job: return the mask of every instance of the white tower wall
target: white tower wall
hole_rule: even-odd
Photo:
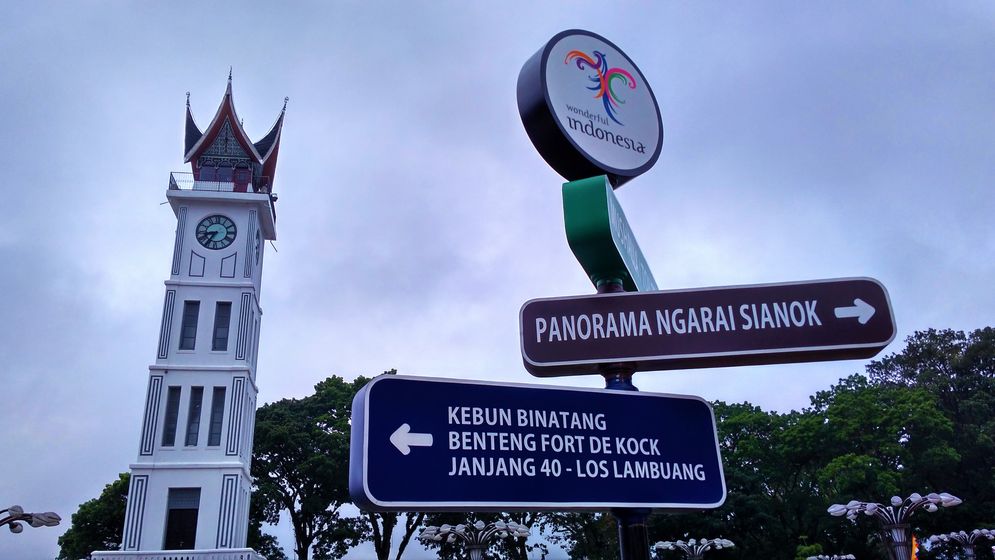
[[[185,548],[204,549],[244,548],[246,540],[251,485],[250,470],[252,441],[257,393],[255,370],[261,315],[259,296],[265,240],[275,239],[275,219],[271,196],[267,193],[199,191],[195,182],[193,190],[180,190],[173,185],[166,194],[178,221],[172,263],[166,290],[155,363],[151,365],[137,461],[133,464],[122,546],[123,551],[165,550],[170,508],[184,498],[187,509],[196,508],[195,543]],[[235,237],[230,246],[214,249],[206,247],[197,240],[197,225],[208,216],[225,216],[235,225]],[[184,310],[187,302],[198,302],[196,333],[184,328]],[[229,322],[216,324],[216,314],[225,315],[217,303],[230,304]],[[216,343],[224,327],[227,331],[223,344]]]

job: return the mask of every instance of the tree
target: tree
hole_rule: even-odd
[[[403,514],[404,517],[404,532],[393,560],[399,560],[403,554],[417,529],[421,526],[426,515],[424,512],[363,512],[363,516],[366,520],[366,525],[369,529],[368,533],[364,535],[365,539],[372,542],[378,560],[390,560],[393,532]]]
[[[650,541],[722,536],[734,541],[737,547],[716,553],[717,558],[791,560],[810,549],[792,549],[800,542],[835,553],[853,553],[858,558],[887,558],[875,521],[862,515],[855,523],[828,516],[826,509],[830,504],[855,499],[886,501],[893,495],[907,496],[913,492],[948,491],[965,499],[963,505],[933,515],[919,514],[912,519],[917,535],[988,526],[995,522],[995,371],[995,329],[985,328],[966,334],[948,330],[919,332],[908,338],[905,350],[866,365],[866,375],[852,375],[812,397],[809,408],[785,413],[766,412],[749,403],[734,404],[714,403],[728,495],[725,505],[715,510],[694,513],[653,515],[650,519]],[[614,527],[607,514],[547,513],[548,530],[574,557],[614,555],[615,545],[606,545]],[[978,547],[978,559],[993,557],[987,547]]]
[[[369,379],[361,377],[350,383],[336,375],[316,384],[314,395],[301,399],[286,399],[265,405],[258,410],[253,453],[252,473],[256,483],[265,521],[274,524],[278,522],[281,510],[287,512],[294,530],[296,555],[301,560],[309,559],[313,548],[314,557],[320,560],[340,558],[361,540],[364,530],[362,518],[348,518],[341,515],[341,507],[349,502],[348,477],[350,422],[352,400],[355,394]]]
[[[130,473],[121,473],[115,481],[105,486],[99,497],[84,502],[72,516],[70,529],[58,539],[60,550],[57,560],[77,560],[81,558],[88,558],[91,552],[114,550],[119,548],[122,538]]]
[[[615,520],[609,513],[578,512],[545,512],[540,515],[538,524],[541,531],[548,532],[550,541],[566,550],[571,558],[584,558],[590,560],[613,560],[618,557],[619,547]]]
[[[268,560],[289,560],[275,537],[262,531],[264,511],[264,504],[262,500],[256,499],[250,499],[250,513],[247,537],[247,546],[251,548]]]
[[[780,560],[794,560],[791,544],[799,541],[798,537],[816,532],[820,518],[826,515],[812,487],[817,464],[806,443],[813,439],[804,436],[804,431],[812,426],[804,413],[794,412],[783,414],[763,411],[750,403],[730,404],[716,402],[713,406],[716,418],[728,496],[724,505],[718,509],[699,513],[657,515],[650,519],[651,540],[686,540],[690,538],[728,538],[736,544],[735,548],[712,553],[730,558],[766,558]]]
[[[932,329],[915,333],[906,339],[906,347],[902,352],[890,355],[869,365],[867,371],[872,383],[884,387],[904,387],[923,390],[935,398],[942,414],[957,428],[945,436],[950,446],[956,450],[957,458],[950,457],[934,471],[928,474],[928,483],[964,498],[964,503],[946,513],[940,529],[934,532],[947,532],[995,522],[995,426],[995,329],[988,327],[966,334],[960,331]],[[979,546],[979,558],[989,554],[989,550],[982,553]]]
[[[809,545],[801,544],[796,547],[795,560],[805,560],[812,556],[821,555],[823,551],[822,545],[818,544]]]
[[[954,428],[930,393],[918,388],[876,385],[856,374],[813,396],[810,409],[785,413],[765,412],[750,404],[714,404],[728,493],[726,504],[716,510],[694,514],[661,515],[651,519],[652,534],[656,539],[665,540],[721,536],[735,541],[736,548],[722,552],[730,557],[792,560],[793,552],[785,543],[805,542],[826,545],[828,550],[852,552],[859,557],[877,557],[879,544],[866,538],[877,529],[866,519],[858,526],[826,515],[828,504],[857,497],[872,500],[915,491],[942,491],[932,481],[957,459],[957,452],[947,442]],[[919,520],[927,529],[934,520],[925,518]]]

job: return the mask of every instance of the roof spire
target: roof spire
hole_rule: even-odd
[[[228,81],[230,85],[230,83],[232,79],[232,66],[230,66],[229,71]]]
[[[285,112],[286,110],[287,105],[289,101],[289,97],[285,97],[282,111]]]
[[[190,93],[188,90],[186,93],[186,105],[189,110],[190,107]]]

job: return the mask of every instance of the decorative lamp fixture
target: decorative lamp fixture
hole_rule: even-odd
[[[976,529],[969,533],[962,531],[945,534],[932,535],[928,538],[928,542],[932,545],[956,543],[960,545],[964,552],[967,559],[972,560],[975,558],[975,546],[976,542],[984,538],[991,540],[995,540],[995,531],[988,529]]]
[[[851,501],[846,504],[832,504],[827,511],[834,516],[845,516],[853,522],[859,513],[874,517],[881,523],[882,535],[888,547],[891,560],[910,560],[912,554],[911,529],[908,521],[914,512],[923,509],[930,513],[936,512],[940,507],[951,507],[961,504],[962,500],[945,492],[931,493],[924,496],[914,492],[904,500],[897,496],[892,496],[889,507],[873,502]]]
[[[417,537],[425,543],[434,542],[452,542],[461,541],[465,544],[471,560],[481,560],[484,552],[493,540],[500,538],[527,538],[531,532],[529,527],[518,523],[498,521],[486,524],[479,520],[471,525],[459,524],[454,526],[447,524],[440,526],[427,526]]]
[[[690,539],[686,542],[681,540],[677,541],[663,541],[655,543],[653,547],[659,557],[663,550],[681,550],[687,559],[692,560],[700,560],[704,552],[712,549],[719,550],[726,548],[731,548],[735,546],[733,542],[727,539],[717,538],[719,539]]]
[[[14,505],[0,511],[0,526],[7,525],[10,531],[15,534],[23,532],[23,526],[21,522],[26,522],[32,527],[50,527],[58,525],[61,521],[61,517],[57,514],[53,512],[35,513],[24,513],[22,506]]]

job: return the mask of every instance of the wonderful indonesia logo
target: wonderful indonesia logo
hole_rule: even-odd
[[[606,142],[643,154],[647,150],[642,142],[602,128],[597,125],[611,126],[612,121],[621,127],[625,125],[617,118],[620,106],[625,104],[625,100],[620,94],[626,87],[634,91],[638,85],[630,72],[618,67],[610,67],[604,52],[593,50],[593,57],[580,50],[571,50],[566,57],[563,64],[575,63],[578,69],[593,71],[595,74],[588,74],[588,80],[592,83],[585,88],[594,92],[594,99],[600,99],[607,116],[568,104],[566,110],[588,120],[566,116],[571,129]]]

